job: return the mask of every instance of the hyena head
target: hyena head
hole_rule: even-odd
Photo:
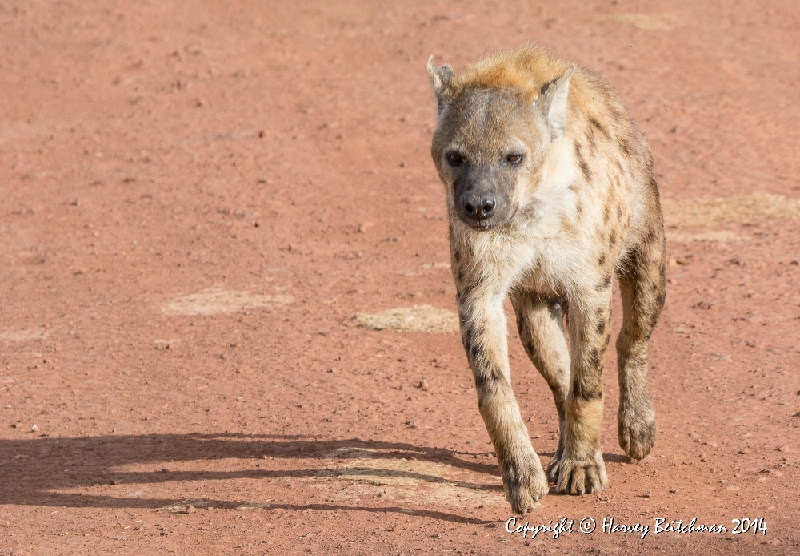
[[[450,66],[436,67],[431,56],[427,65],[438,106],[438,124],[432,141],[431,154],[441,179],[446,188],[450,214],[477,230],[489,230],[510,221],[518,210],[521,196],[540,168],[549,145],[564,134],[566,122],[566,99],[573,68],[569,68],[559,77],[541,86],[519,87],[461,76],[453,76]]]

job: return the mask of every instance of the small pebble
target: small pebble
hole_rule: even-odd
[[[194,513],[196,512],[196,508],[194,506],[190,505],[188,507],[187,505],[186,512],[189,514]]]
[[[672,494],[676,494],[677,493],[677,489],[670,489],[670,491],[668,491]]]
[[[789,450],[789,446],[787,445],[781,445],[777,447],[777,450],[781,452],[788,452]]]
[[[34,423],[31,427],[31,432],[35,432],[38,431],[38,426],[35,424]]]

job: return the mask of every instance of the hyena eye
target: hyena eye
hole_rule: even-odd
[[[521,154],[510,154],[506,156],[507,163],[508,162],[512,164],[519,164],[523,159],[523,155]]]
[[[459,153],[454,151],[446,153],[446,159],[449,164],[454,167],[458,167],[462,166],[467,163],[466,157]]]

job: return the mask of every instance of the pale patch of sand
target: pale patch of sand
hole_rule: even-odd
[[[42,329],[22,329],[24,330],[14,331],[0,332],[0,341],[13,342],[21,342],[44,339],[47,335],[46,331]]]
[[[670,243],[690,243],[699,241],[720,242],[724,242],[747,241],[749,237],[740,235],[733,232],[724,230],[718,231],[687,232],[685,233],[667,230],[667,241]]]
[[[641,30],[652,31],[669,31],[673,29],[677,22],[677,17],[672,14],[654,14],[632,13],[624,13],[620,14],[606,14],[595,17],[595,21],[602,23],[611,22],[629,25]]]
[[[429,305],[423,305],[410,308],[395,308],[374,314],[359,312],[352,319],[365,327],[377,330],[392,330],[402,332],[432,332],[436,333],[455,332],[459,330],[458,315],[448,310],[435,308]]]
[[[787,198],[785,196],[759,192],[745,195],[737,195],[725,198],[705,199],[701,198],[681,199],[662,199],[661,203],[667,227],[680,228],[709,227],[722,224],[749,223],[767,221],[775,219],[800,219],[800,199]]]
[[[216,288],[211,288],[201,292],[176,298],[162,306],[162,313],[166,315],[210,315],[222,313],[231,313],[242,312],[246,310],[288,304],[293,302],[293,297],[285,295],[272,295],[256,294],[244,291],[226,291]]]

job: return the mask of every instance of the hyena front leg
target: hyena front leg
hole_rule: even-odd
[[[599,282],[596,291],[569,302],[569,316],[571,367],[570,388],[565,405],[566,419],[564,450],[558,466],[557,491],[575,494],[591,493],[604,489],[608,482],[600,445],[600,432],[603,406],[602,389],[602,374],[605,352],[608,345],[611,308],[611,279],[609,275]]]
[[[553,394],[559,420],[559,440],[557,449],[547,469],[547,476],[551,481],[556,482],[560,459],[563,455],[566,420],[565,404],[569,389],[570,361],[563,321],[563,310],[561,304],[533,292],[518,291],[513,293],[511,298],[517,318],[519,336],[531,361],[547,382]]]
[[[504,295],[497,293],[493,295],[483,295],[477,291],[459,286],[459,308],[463,344],[473,373],[478,396],[478,406],[496,453],[507,499],[515,512],[523,513],[534,508],[540,497],[544,497],[549,491],[548,483],[540,461],[531,444],[530,439],[511,386],[507,347],[506,320],[502,305]]]
[[[632,255],[631,264],[626,266],[619,279],[623,308],[623,326],[616,343],[618,355],[618,375],[620,394],[618,414],[618,437],[620,445],[628,456],[640,460],[649,454],[654,444],[656,431],[654,410],[650,398],[648,384],[648,367],[649,339],[660,315],[665,299],[665,253],[663,227],[650,234],[642,245]]]

